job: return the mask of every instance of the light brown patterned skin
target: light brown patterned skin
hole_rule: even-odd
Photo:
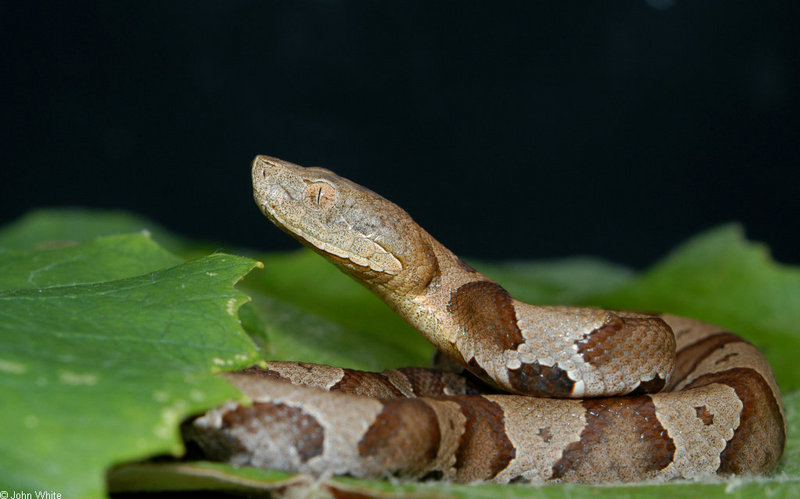
[[[268,218],[376,293],[438,348],[492,386],[517,394],[477,394],[489,388],[472,377],[438,373],[418,368],[371,373],[307,364],[270,362],[267,369],[254,368],[228,376],[254,402],[251,408],[230,404],[208,412],[184,428],[185,437],[198,443],[211,459],[316,474],[348,474],[361,477],[395,476],[463,481],[606,482],[695,478],[715,473],[766,473],[775,468],[785,445],[785,424],[780,394],[769,365],[757,349],[734,334],[686,318],[569,307],[539,307],[515,301],[502,287],[470,268],[418,226],[403,210],[372,192],[321,168],[305,168],[261,155],[253,163],[254,198]]]

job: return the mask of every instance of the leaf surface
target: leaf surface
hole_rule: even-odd
[[[105,470],[112,464],[164,453],[178,454],[183,450],[177,429],[182,418],[231,398],[241,398],[234,389],[211,371],[248,365],[258,359],[255,347],[239,325],[236,311],[247,298],[232,286],[257,263],[237,256],[218,254],[187,262],[167,253],[145,235],[102,237],[84,244],[45,249],[0,251],[0,416],[0,484],[19,491],[54,490],[68,497],[103,497]]]
[[[114,223],[106,214],[73,212],[70,220],[48,220],[47,212],[0,231],[0,391],[0,420],[7,429],[0,438],[0,482],[19,484],[19,488],[59,484],[83,497],[102,494],[101,471],[112,464],[179,450],[176,427],[182,416],[237,395],[211,372],[253,363],[257,353],[230,313],[245,299],[230,286],[255,264],[249,260],[220,254],[186,263],[141,236],[95,238],[93,234],[118,234],[155,225],[127,214]],[[778,472],[767,478],[744,478],[708,483],[633,484],[624,486],[403,484],[342,478],[318,480],[292,474],[202,462],[125,464],[108,475],[112,491],[213,490],[246,493],[293,487],[300,493],[342,493],[381,497],[620,497],[797,496],[800,490],[800,374],[793,359],[800,345],[800,282],[797,268],[774,263],[763,247],[745,240],[738,226],[726,226],[700,235],[675,250],[663,261],[643,273],[590,258],[575,258],[544,262],[469,262],[525,301],[546,304],[571,304],[672,312],[720,324],[754,341],[767,355],[783,388],[788,424],[787,446]],[[325,363],[367,369],[427,364],[432,348],[384,304],[311,251],[261,254],[265,269],[250,273],[237,287],[254,298],[239,309],[240,320],[264,358]],[[184,256],[197,254],[204,247],[157,229],[149,230],[153,238]]]

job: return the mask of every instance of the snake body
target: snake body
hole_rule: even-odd
[[[515,301],[501,286],[467,265],[420,227],[401,208],[369,190],[322,168],[306,168],[265,156],[257,156],[252,165],[254,197],[262,212],[272,221],[378,295],[443,353],[469,371],[464,375],[414,368],[368,373],[312,364],[277,362],[227,375],[254,402],[249,407],[232,402],[208,412],[185,427],[185,437],[197,443],[210,459],[315,474],[347,474],[359,477],[401,476],[406,478],[508,482],[612,482],[704,477],[712,474],[767,473],[774,469],[783,451],[786,436],[784,412],[778,387],[768,362],[752,344],[718,327],[682,317],[585,308],[536,306]]]

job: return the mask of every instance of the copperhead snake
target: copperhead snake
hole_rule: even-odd
[[[313,364],[274,362],[226,375],[253,402],[250,407],[229,401],[184,425],[184,438],[197,444],[209,459],[317,475],[346,474],[358,477],[397,477],[471,482],[616,482],[702,478],[714,474],[763,474],[775,469],[786,440],[784,412],[778,387],[768,362],[752,344],[715,326],[682,317],[571,307],[534,306],[516,301],[501,286],[470,267],[421,228],[401,208],[369,190],[322,168],[306,168],[266,156],[257,156],[252,165],[253,195],[262,212],[274,223],[379,296],[438,349],[472,374],[462,375],[417,367],[369,373]]]

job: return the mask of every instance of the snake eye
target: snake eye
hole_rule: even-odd
[[[325,210],[329,209],[335,204],[337,196],[337,192],[335,188],[326,182],[312,182],[305,187],[304,192],[304,203],[309,206],[316,209]]]

